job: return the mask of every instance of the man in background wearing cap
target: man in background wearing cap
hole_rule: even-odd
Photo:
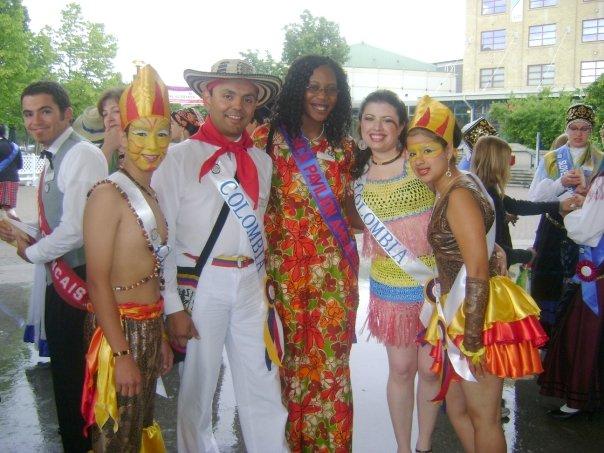
[[[185,71],[184,76],[191,88],[202,97],[209,114],[197,133],[187,140],[173,146],[162,165],[154,175],[152,185],[156,190],[169,227],[171,252],[166,260],[164,293],[168,332],[172,341],[187,349],[179,395],[177,426],[178,450],[182,452],[219,452],[212,428],[212,404],[222,360],[222,349],[226,347],[233,378],[238,410],[246,448],[251,453],[287,451],[284,429],[288,414],[282,404],[276,367],[265,361],[264,325],[268,314],[260,278],[264,273],[264,248],[263,217],[269,198],[272,168],[271,159],[262,151],[254,147],[245,128],[252,118],[256,107],[264,104],[277,94],[281,85],[277,77],[255,74],[253,67],[241,60],[222,60],[214,65],[211,72]],[[189,274],[178,282],[189,286],[177,288],[177,265],[179,269],[189,268]],[[185,308],[179,296],[179,289],[186,300],[190,305]]]
[[[559,148],[545,154],[539,164],[530,187],[528,197],[533,201],[561,201],[576,194],[583,196],[592,173],[598,169],[602,156],[602,152],[589,143],[589,139],[595,120],[595,114],[590,106],[583,104],[576,104],[567,109],[566,128],[568,142]],[[531,280],[531,294],[542,308],[541,321],[547,333],[551,335],[551,330],[554,324],[564,285],[564,280],[569,279],[574,275],[578,254],[578,246],[568,238],[560,215],[546,214],[541,218],[533,247],[536,251]],[[580,208],[580,197],[576,197],[578,202],[570,208]]]
[[[32,237],[26,242],[21,235],[17,235],[17,254],[27,261],[47,264],[47,284],[45,302],[45,326],[51,361],[51,370],[60,432],[65,452],[87,452],[90,448],[90,441],[83,436],[84,421],[79,410],[84,375],[85,351],[83,328],[86,311],[85,260],[83,246],[82,222],[87,193],[95,183],[107,176],[107,163],[101,151],[74,132],[70,124],[73,115],[68,94],[63,87],[55,82],[32,82],[21,94],[22,111],[25,127],[35,140],[44,147],[43,154],[48,160],[40,177],[38,200],[40,227],[44,237],[36,242]],[[15,239],[14,232],[2,230],[0,236],[5,240]]]

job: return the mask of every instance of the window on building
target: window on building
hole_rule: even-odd
[[[604,40],[604,18],[597,19],[589,20],[584,20],[583,23],[582,41],[585,42],[596,41],[600,41]]]
[[[506,10],[506,0],[482,0],[482,14],[486,15],[489,14],[504,13]]]
[[[548,24],[546,25],[538,25],[529,27],[529,47],[552,45],[556,43],[556,24]]]
[[[501,30],[493,30],[485,31],[481,33],[481,50],[484,51],[497,50],[501,50],[505,48],[506,40],[506,33],[505,28]]]
[[[604,74],[604,60],[598,60],[596,61],[583,61],[581,64],[581,74],[580,76],[581,84],[585,84],[594,82],[600,75]]]
[[[547,65],[529,65],[527,73],[527,86],[546,86],[554,84],[555,68],[553,64],[549,64]]]
[[[504,68],[486,68],[480,70],[480,88],[504,88]]]
[[[543,7],[554,6],[558,4],[558,0],[530,0],[530,9],[541,8]]]

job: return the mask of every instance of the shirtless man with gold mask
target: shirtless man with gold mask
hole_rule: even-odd
[[[146,451],[148,447],[163,449],[163,442],[159,426],[152,420],[156,378],[172,367],[172,352],[163,335],[162,263],[169,250],[167,244],[167,226],[154,192],[149,186],[151,175],[164,158],[170,141],[170,112],[166,87],[150,65],[141,69],[132,83],[123,93],[120,100],[121,124],[126,133],[128,145],[122,168],[94,187],[89,196],[84,215],[84,235],[85,251],[90,263],[88,270],[88,285],[91,303],[90,328],[91,340],[87,355],[86,375],[82,399],[82,409],[95,451]]]

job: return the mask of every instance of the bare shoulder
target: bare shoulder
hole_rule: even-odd
[[[118,189],[114,184],[109,181],[105,180],[96,184],[90,191],[88,195],[87,206],[88,209],[92,208],[97,209],[106,209],[105,214],[115,213],[119,210],[115,208],[123,202],[123,198]]]

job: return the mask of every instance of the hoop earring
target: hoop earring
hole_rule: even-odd
[[[363,139],[360,139],[357,143],[358,148],[363,151],[365,151],[368,147],[366,143],[365,143]]]
[[[452,176],[452,174],[450,169],[450,165],[448,163],[447,172],[446,170],[445,175],[449,178],[453,177]]]

